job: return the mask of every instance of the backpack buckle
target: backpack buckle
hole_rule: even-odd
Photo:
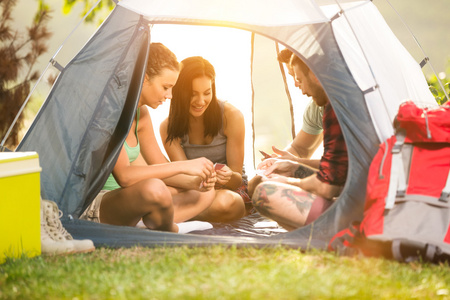
[[[440,195],[439,201],[446,202],[446,203],[448,202],[450,197],[450,193],[448,192],[442,192],[441,197]]]
[[[393,146],[391,152],[392,154],[396,154],[400,153],[403,145],[403,143],[396,142]]]
[[[406,135],[406,131],[402,129],[400,129],[396,134],[396,140],[393,146],[392,147],[391,152],[392,154],[396,154],[400,153],[404,144],[405,139]]]
[[[406,194],[406,191],[402,189],[403,190],[397,190],[396,195],[397,198],[404,198]]]

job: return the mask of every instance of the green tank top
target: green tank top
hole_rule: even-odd
[[[138,135],[137,133],[138,129],[138,125],[140,114],[140,108],[138,108],[137,113],[137,119],[136,123],[135,134],[137,141],[137,145],[134,147],[130,147],[125,140],[124,146],[129,159],[130,164],[131,163],[136,160],[140,153],[140,145]],[[102,189],[105,190],[113,190],[117,189],[121,187],[117,182],[114,177],[112,173],[111,173]]]

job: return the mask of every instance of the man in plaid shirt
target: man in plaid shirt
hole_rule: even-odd
[[[310,160],[293,157],[289,160],[273,158],[264,160],[258,167],[259,173],[262,177],[262,183],[257,186],[252,196],[252,202],[255,208],[263,215],[277,222],[287,230],[292,230],[310,223],[329,207],[342,190],[347,176],[348,166],[347,150],[343,135],[334,111],[322,86],[314,74],[297,56],[293,55],[291,62],[299,87],[305,95],[310,96],[317,105],[324,108],[323,122],[324,138],[324,153],[320,160]]]

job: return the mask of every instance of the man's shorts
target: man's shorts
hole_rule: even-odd
[[[304,225],[307,225],[313,222],[334,203],[334,201],[328,200],[319,196],[316,195]]]

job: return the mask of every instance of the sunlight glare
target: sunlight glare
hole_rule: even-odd
[[[242,30],[220,27],[199,26],[189,25],[167,25],[154,25],[151,31],[151,41],[162,43],[175,53],[179,61],[191,56],[201,56],[209,61],[214,66],[216,73],[216,90],[218,98],[224,101],[228,101],[242,112],[245,118],[246,136],[246,159],[243,164],[250,166],[253,164],[251,155],[247,155],[247,153],[251,153],[252,146],[251,131],[251,100],[252,96],[251,91],[250,68],[251,42],[251,33]],[[170,99],[160,107],[154,111],[150,110],[157,138],[161,148],[165,154],[159,135],[159,123],[168,116],[170,104]]]

